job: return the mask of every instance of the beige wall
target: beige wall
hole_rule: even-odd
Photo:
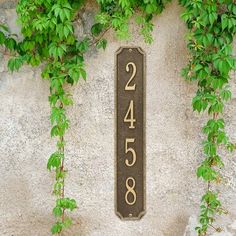
[[[87,82],[81,81],[71,91],[74,98],[74,106],[67,110],[71,121],[71,127],[67,134],[66,159],[66,165],[69,171],[66,181],[66,193],[77,200],[79,209],[73,213],[77,223],[65,235],[76,236],[183,236],[190,216],[198,214],[199,201],[206,185],[196,178],[195,169],[202,159],[201,152],[201,143],[203,139],[201,128],[207,117],[194,114],[191,107],[191,100],[194,95],[196,87],[180,77],[180,70],[187,63],[188,57],[184,37],[187,30],[179,17],[181,10],[176,1],[172,2],[160,17],[155,18],[154,43],[150,46],[144,44],[136,26],[131,23],[131,29],[134,35],[133,40],[129,42],[118,42],[111,31],[106,35],[109,42],[106,52],[93,50],[87,54],[87,63],[88,77]],[[50,139],[50,132],[48,94],[48,82],[40,79],[40,68],[33,69],[27,66],[23,67],[18,73],[9,73],[6,66],[7,56],[0,56],[0,141],[0,236],[47,236],[54,221],[51,211],[54,204],[54,198],[51,193],[54,179],[54,175],[46,170],[47,157],[54,151],[55,142]],[[140,221],[132,222],[123,222],[114,214],[114,53],[121,45],[133,45],[142,47],[147,55],[147,177],[147,213]],[[219,218],[219,223],[226,226],[228,231],[235,235],[232,224],[236,222],[236,163],[232,156],[226,156],[225,161],[225,168],[222,172],[226,179],[227,184],[220,187],[222,200],[229,211],[229,216]],[[233,98],[226,108],[226,115],[227,129],[236,143],[236,102],[235,73],[232,83],[234,93]],[[0,5],[0,19],[5,20],[11,27],[13,31],[19,31],[15,24],[15,15],[14,4],[8,1],[3,1]],[[84,15],[89,23],[94,10],[88,6],[87,11]]]

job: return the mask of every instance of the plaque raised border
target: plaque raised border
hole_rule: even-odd
[[[139,220],[146,212],[146,56],[143,50],[139,47],[120,47],[115,54],[115,211],[116,215],[123,220]],[[139,125],[139,130],[135,132],[136,136],[134,139],[126,138],[123,143],[125,147],[127,143],[131,145],[137,136],[138,132],[142,133],[139,147],[142,151],[135,155],[137,160],[136,168],[132,168],[132,160],[131,149],[120,157],[118,156],[120,152],[118,149],[120,148],[119,144],[121,144],[119,134],[123,133],[119,131],[118,123],[123,119],[124,113],[122,117],[117,116],[121,114],[118,110],[119,95],[118,95],[120,86],[118,86],[119,80],[119,76],[123,78],[122,74],[129,80],[125,80],[126,85],[125,85],[123,93],[127,90],[127,96],[132,97],[132,93],[137,93],[133,96],[134,100],[134,104],[130,103],[128,107],[126,103],[126,110],[131,108],[133,104],[134,115],[138,114],[138,117],[134,118],[136,123],[140,122],[139,117],[143,121]],[[125,51],[129,52],[131,56],[132,60],[129,59],[129,55],[128,53],[120,62],[118,57]],[[124,181],[122,176],[126,174],[129,168],[130,168],[132,175]],[[136,96],[136,103],[138,98],[138,102],[142,101],[141,112],[137,110],[138,104],[135,104],[135,95]],[[129,192],[124,192],[124,184],[126,191],[134,191],[135,197]],[[142,89],[134,89],[134,83]],[[119,163],[121,161],[127,165],[123,167]],[[127,128],[121,127],[127,135]],[[127,102],[126,96],[122,96],[123,100]],[[124,65],[120,69],[120,64]],[[128,126],[124,122],[123,126]],[[131,78],[135,71],[136,74]],[[130,126],[134,130],[131,123]],[[138,172],[142,169],[142,173]],[[137,202],[133,200],[136,198]],[[128,145],[124,148],[127,149]],[[128,110],[126,115],[129,113]],[[128,155],[125,159],[126,154]]]

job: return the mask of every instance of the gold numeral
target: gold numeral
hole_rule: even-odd
[[[130,122],[130,126],[129,127],[130,129],[134,129],[135,128],[134,124],[136,121],[134,118],[134,103],[132,99],[130,102],[130,103],[129,107],[124,119],[124,122]],[[129,116],[130,114],[130,118],[128,118]]]
[[[136,70],[136,66],[133,62],[129,62],[126,66],[126,72],[129,72],[130,71],[130,67],[128,66],[132,66],[133,69],[132,74],[130,78],[125,87],[125,90],[131,91],[136,89],[136,84],[135,84],[131,86],[130,84],[134,77],[135,77],[137,69]]]
[[[129,142],[130,143],[134,143],[135,141],[135,139],[133,138],[126,138],[125,143],[125,153],[128,154],[126,153],[131,152],[132,154],[132,161],[130,164],[128,159],[125,160],[125,164],[130,167],[134,165],[136,161],[136,153],[134,149],[130,147],[128,147]]]
[[[126,179],[126,185],[127,191],[125,195],[125,200],[128,205],[134,205],[136,201],[136,192],[134,191],[135,183],[135,179],[132,177],[130,177]],[[133,201],[129,201],[128,196],[130,194],[131,194],[133,199]],[[132,182],[130,186],[129,183],[129,182]]]

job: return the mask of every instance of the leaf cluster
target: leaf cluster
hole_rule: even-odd
[[[135,16],[136,22],[140,27],[140,32],[143,36],[146,43],[152,43],[153,39],[152,34],[151,34],[154,26],[152,22],[153,17],[161,13],[165,7],[166,4],[172,0],[96,0],[100,5],[100,12],[97,16],[97,19],[102,28],[104,27],[111,26],[116,32],[117,37],[121,39],[129,39],[131,36],[129,30],[129,20],[133,17],[136,12],[138,14]]]

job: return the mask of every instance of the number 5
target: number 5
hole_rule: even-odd
[[[135,141],[135,139],[133,138],[126,138],[125,143],[125,153],[128,154],[126,153],[131,152],[132,154],[132,161],[130,164],[127,158],[125,161],[125,164],[130,167],[134,165],[136,161],[136,153],[134,149],[130,147],[128,147],[129,142],[130,143],[134,143]]]

